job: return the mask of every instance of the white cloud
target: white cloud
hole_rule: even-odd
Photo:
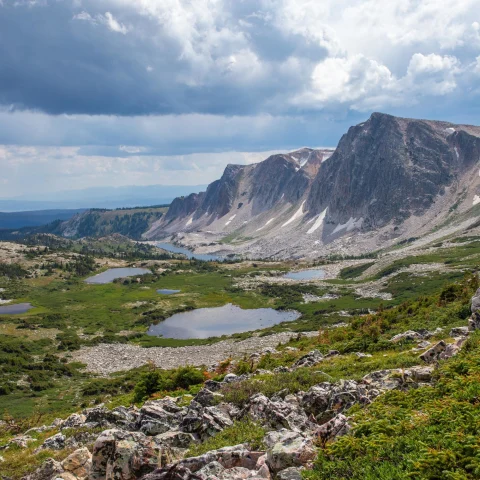
[[[75,20],[86,21],[95,25],[102,24],[106,26],[110,30],[125,35],[129,30],[126,26],[118,21],[109,11],[104,14],[98,14],[94,16],[90,15],[87,11],[83,11],[79,13],[74,15],[73,18]]]
[[[103,18],[103,20],[106,24],[110,30],[120,33],[124,35],[128,32],[128,28],[124,25],[117,21],[114,17],[110,12],[106,12]]]
[[[218,178],[222,173],[227,163],[247,164],[265,159],[272,152],[232,152],[166,156],[156,155],[120,157],[107,157],[99,155],[81,155],[79,147],[26,147],[11,145],[0,145],[0,168],[3,178],[9,180],[8,185],[2,188],[1,197],[15,196],[24,193],[33,195],[37,193],[102,186],[151,185],[159,184],[168,185],[193,185],[206,184]]]

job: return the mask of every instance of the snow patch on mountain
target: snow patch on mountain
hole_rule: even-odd
[[[307,234],[311,234],[315,232],[323,223],[325,216],[326,216],[327,208],[324,211],[319,214],[314,224],[307,232]]]
[[[304,214],[303,209],[305,202],[306,201],[303,201],[300,207],[290,219],[282,225],[282,228],[290,224],[301,217]]]

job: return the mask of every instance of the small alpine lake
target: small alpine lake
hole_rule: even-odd
[[[18,303],[20,304],[15,304],[0,306],[0,315],[9,315],[20,314],[25,313],[31,309],[34,308],[30,303]]]
[[[86,283],[91,284],[104,284],[113,282],[113,280],[120,278],[128,277],[147,274],[152,272],[150,270],[145,268],[126,267],[124,268],[112,268],[105,271],[101,273],[91,277],[85,280]]]
[[[202,308],[176,314],[155,325],[151,325],[147,333],[151,336],[161,336],[165,338],[184,339],[201,339],[268,328],[283,322],[290,322],[298,319],[301,314],[296,311],[280,311],[269,308],[249,309],[243,309],[230,303],[221,307],[207,308]]]
[[[158,288],[157,293],[164,295],[170,295],[174,294],[182,292],[180,291],[182,290],[164,289],[159,289]]]
[[[222,257],[212,254],[197,254],[185,248],[178,247],[170,243],[165,243],[159,242],[161,243],[156,243],[156,246],[171,253],[183,254],[189,259],[195,259],[203,261],[217,261],[222,260]]]
[[[295,280],[308,280],[321,279],[325,278],[325,271],[320,269],[311,269],[307,270],[303,270],[294,272],[289,272],[282,277],[284,278]]]

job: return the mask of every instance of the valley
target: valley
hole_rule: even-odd
[[[0,297],[8,304],[30,303],[34,308],[15,315],[0,315],[0,334],[2,365],[0,408],[4,412],[4,423],[0,425],[0,445],[7,445],[24,426],[33,427],[99,404],[112,408],[135,403],[140,406],[152,394],[154,399],[172,396],[183,402],[196,395],[205,379],[222,379],[228,371],[246,377],[245,394],[241,389],[234,395],[252,395],[250,383],[270,398],[280,387],[278,381],[292,393],[309,389],[320,382],[359,381],[371,372],[422,367],[419,354],[439,341],[452,342],[450,330],[464,326],[469,313],[469,299],[478,284],[476,274],[480,259],[480,232],[470,228],[462,234],[414,248],[410,242],[360,258],[323,257],[316,262],[305,260],[272,261],[252,260],[202,261],[167,252],[155,246],[115,236],[98,239],[69,240],[49,235],[34,235],[28,243],[0,243],[3,258]],[[267,327],[252,324],[252,331],[201,338],[172,338],[148,335],[151,325],[160,325],[173,315],[232,305],[243,310],[271,308],[273,312],[298,312],[299,318]],[[202,379],[187,387],[156,387],[143,399],[137,391],[154,367],[170,373],[186,366],[201,367]],[[15,479],[40,465],[45,457],[33,451],[48,435],[39,432],[26,449],[10,447],[2,453],[4,470]],[[312,366],[289,372],[293,364],[313,350],[324,356],[331,350],[339,353],[323,360],[319,370]],[[132,276],[110,279],[108,283],[87,283],[89,279],[109,269],[118,269]],[[428,340],[391,342],[392,338],[408,330],[429,331]],[[240,431],[232,430],[236,443],[250,440]],[[68,455],[69,449],[47,451],[56,458]],[[168,296],[157,292],[163,289],[175,291]],[[18,463],[18,454],[29,461]],[[47,429],[49,436],[59,430]],[[207,442],[202,451],[213,446]]]
[[[258,164],[228,165],[221,179],[209,185],[205,192],[175,199],[170,205],[110,210],[90,209],[46,225],[0,232],[0,411],[0,478],[19,480],[158,480],[263,478],[272,480],[327,479],[479,478],[477,443],[480,340],[480,279],[479,177],[480,131],[475,127],[373,114],[367,122],[350,128],[335,149],[305,149],[269,157]]]

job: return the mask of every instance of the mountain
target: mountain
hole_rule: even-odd
[[[7,240],[20,240],[36,234],[52,234],[75,239],[87,237],[102,237],[117,234],[136,240],[140,239],[143,233],[149,229],[154,222],[162,218],[168,209],[168,205],[111,210],[105,209],[90,209],[76,214],[64,222],[60,219],[46,225],[19,228],[18,230],[0,230],[0,238]]]
[[[106,208],[106,209],[129,208],[141,206],[169,204],[176,197],[200,191],[206,189],[205,185],[188,186],[176,185],[148,185],[143,186],[101,187],[95,187],[78,190],[59,191],[42,194],[42,201],[29,195],[25,195],[13,198],[0,198],[0,211],[7,212],[16,212],[26,210],[67,209]]]
[[[277,208],[289,208],[305,196],[322,164],[334,151],[326,149],[316,150],[305,148],[288,154],[272,155],[264,161],[253,165],[228,165],[220,179],[210,184],[205,192],[175,199],[164,218],[154,224],[152,228],[145,236],[149,238],[182,231],[191,231],[208,228],[220,231],[229,226],[228,231],[248,223],[251,219]],[[229,213],[229,219],[219,221]]]
[[[465,228],[480,216],[480,179],[479,175],[480,143],[480,127],[437,121],[401,118],[374,112],[367,121],[350,128],[340,141],[335,151],[304,149],[287,154],[275,155],[253,166],[228,165],[222,177],[208,186],[205,192],[175,199],[166,215],[152,225],[144,237],[150,239],[167,238],[200,251],[234,251],[253,256],[302,257],[333,253],[358,254],[390,246],[405,240]]]

